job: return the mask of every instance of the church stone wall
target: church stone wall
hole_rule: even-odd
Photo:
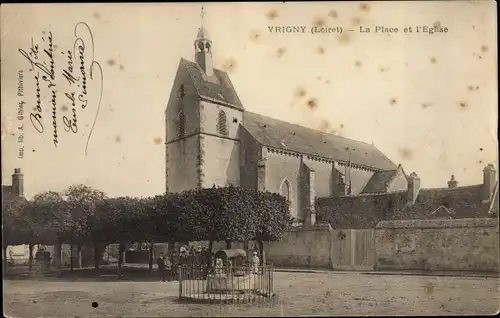
[[[352,167],[350,173],[348,171],[345,180],[348,186],[349,184],[349,176],[351,177],[352,183],[352,195],[357,195],[361,192],[368,182],[374,173],[373,171],[362,170]],[[341,173],[346,174],[346,166],[335,164],[336,167]]]
[[[315,182],[314,184],[316,197],[326,197],[331,196],[332,192],[332,179],[331,181],[332,175],[332,168],[333,168],[331,163],[321,162],[304,158],[304,162],[315,171]]]
[[[201,134],[200,145],[200,150],[202,157],[200,164],[201,166],[201,186],[204,187],[235,185],[240,185],[240,155],[239,124],[242,119],[242,112],[235,109],[213,103],[205,102],[200,102],[200,130]],[[224,110],[226,117],[226,125],[228,134],[225,136],[220,135],[217,128],[219,119],[219,113]]]
[[[199,139],[199,135],[195,135],[167,144],[166,148],[167,174],[167,191],[172,192],[181,192],[185,190],[193,189],[197,187],[199,178],[197,166],[198,165]]]
[[[201,135],[201,140],[200,144],[203,155],[203,159],[201,163],[202,187],[206,188],[211,187],[214,185],[223,187],[229,185],[240,185],[240,145],[239,141],[221,138],[209,135]]]
[[[258,162],[262,156],[262,147],[254,137],[241,125],[239,129],[240,143],[240,185],[245,188],[258,189],[257,176]]]
[[[280,193],[280,188],[284,179],[288,180],[290,184],[291,216],[295,218],[301,219],[302,217],[301,213],[299,213],[300,208],[299,201],[300,200],[299,195],[300,169],[301,161],[300,157],[289,155],[284,155],[271,152],[267,155],[266,172],[266,188],[269,192]]]
[[[184,136],[188,136],[197,133],[199,130],[200,117],[199,110],[199,100],[197,96],[196,90],[184,68],[179,68],[172,89],[166,110],[166,142],[174,140],[178,138],[179,120],[179,113],[182,106],[186,121],[185,126],[185,132]],[[185,95],[181,101],[179,94],[181,84],[184,88]]]
[[[212,103],[206,102],[204,101],[200,103],[200,128],[201,132],[208,134],[214,135],[218,135],[217,127],[219,112],[223,110],[226,114],[227,126],[228,133],[227,138],[235,139],[239,138],[238,134],[238,130],[239,126],[242,121],[242,117],[243,115],[242,111]]]

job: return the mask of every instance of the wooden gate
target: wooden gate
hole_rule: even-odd
[[[375,250],[374,229],[360,229],[356,230],[348,229],[346,230],[333,230],[331,233],[331,247],[330,256],[332,269],[343,270],[373,270],[375,263]]]

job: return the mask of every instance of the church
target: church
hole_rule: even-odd
[[[314,201],[319,197],[344,196],[402,191],[407,191],[409,178],[419,178],[414,174],[407,176],[400,165],[394,163],[373,145],[316,130],[247,111],[239,97],[227,73],[213,67],[212,42],[206,30],[202,27],[198,31],[194,44],[194,61],[180,60],[165,113],[166,132],[166,192],[180,192],[190,189],[232,185],[279,193],[289,200],[291,213],[297,224],[311,225],[315,223]]]

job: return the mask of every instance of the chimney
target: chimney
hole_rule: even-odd
[[[458,186],[458,182],[455,180],[455,176],[453,175],[451,175],[451,178],[449,182],[448,180],[448,188],[456,188]]]
[[[14,173],[12,176],[12,187],[18,196],[24,196],[24,186],[23,175],[20,168],[16,168],[14,169]]]
[[[492,193],[493,193],[496,181],[496,172],[495,168],[493,164],[488,164],[483,170],[483,200],[490,200]]]
[[[412,172],[407,178],[408,184],[408,188],[407,192],[408,198],[408,203],[410,204],[414,204],[417,198],[420,188],[420,179],[416,173]]]

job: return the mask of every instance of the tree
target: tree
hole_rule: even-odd
[[[153,259],[154,255],[153,251],[155,242],[167,242],[172,243],[172,222],[169,221],[167,208],[168,208],[168,195],[158,195],[154,197],[144,198],[140,199],[142,210],[141,214],[145,217],[141,219],[137,220],[137,227],[142,234],[142,238],[148,242],[149,252],[149,259],[148,263],[150,272],[152,271],[153,265]]]
[[[256,232],[254,240],[259,244],[260,258],[263,262],[263,241],[277,241],[282,239],[284,233],[289,230],[293,222],[293,219],[290,214],[289,207],[289,203],[286,198],[276,193],[264,192],[257,192],[255,201],[254,202],[254,208],[256,211],[259,227]]]
[[[51,191],[47,191],[35,195],[31,203],[31,213],[30,218],[36,227],[35,232],[39,244],[55,245],[54,261],[56,262],[56,266],[60,268],[61,262],[61,248],[63,237],[66,232],[66,228],[69,216],[66,203],[58,192]]]
[[[55,192],[46,192],[36,195],[32,201],[28,201],[23,198],[16,199],[4,205],[4,254],[8,245],[12,245],[29,244],[29,261],[28,259],[29,270],[32,270],[33,258],[33,249],[35,244],[42,244],[51,245],[60,242],[59,237],[63,230],[65,207],[61,197]]]
[[[146,220],[140,224],[144,229],[145,233],[147,233],[147,237],[156,241],[171,242],[174,238],[173,232],[176,226],[177,219],[174,215],[175,211],[171,209],[172,201],[176,199],[169,200],[172,197],[176,197],[176,195],[163,194],[151,198],[143,199],[144,201],[145,214],[147,215],[147,220]]]
[[[78,185],[72,185],[65,191],[64,196],[66,200],[69,214],[68,223],[66,227],[65,240],[73,244],[77,244],[77,254],[78,256],[82,245],[90,241],[94,251],[94,265],[97,270],[98,268],[103,250],[100,242],[90,227],[93,223],[92,218],[96,211],[96,206],[98,202],[105,199],[106,195],[101,191],[82,184]]]
[[[9,245],[14,245],[27,244],[33,234],[30,232],[29,221],[26,217],[27,215],[27,210],[29,202],[23,198],[17,198],[9,202],[2,204],[3,216],[3,227],[2,231],[3,237],[3,244],[4,248]]]
[[[118,275],[121,276],[121,266],[123,262],[123,255],[126,244],[141,239],[146,235],[147,231],[142,225],[147,219],[145,212],[144,200],[130,197],[120,197],[118,198],[104,199],[97,202],[95,213],[89,217],[89,226],[91,235],[93,242],[98,242],[102,244],[119,243]]]
[[[5,260],[4,268],[7,268],[7,258],[8,260],[7,247],[10,245],[30,244],[30,254],[29,265],[31,271],[32,259],[32,246],[33,232],[31,228],[31,223],[28,217],[29,202],[25,199],[20,197],[5,203],[3,201],[2,206],[3,218],[2,223],[3,227],[2,232],[3,239],[2,240]]]
[[[209,217],[210,221],[208,231],[208,238],[214,241],[225,241],[230,244],[232,242],[243,242],[251,239],[254,237],[259,226],[256,210],[253,203],[258,192],[241,187],[228,186],[230,187],[216,188],[213,190],[217,196],[216,201],[217,203],[215,207],[211,209],[212,213]],[[208,205],[212,204],[208,201]],[[203,191],[200,194],[202,195]]]
[[[167,208],[166,210],[167,220],[170,224],[168,227],[172,234],[173,239],[177,242],[199,240],[207,239],[207,233],[210,226],[211,216],[218,207],[217,196],[213,189],[198,189],[194,190],[190,190],[174,195],[167,196]]]
[[[277,194],[260,192],[256,190],[230,186],[222,188],[213,187],[208,189],[199,189],[187,191],[180,194],[170,195],[166,201],[167,218],[171,228],[175,228],[173,235],[177,241],[208,240],[210,253],[213,241],[226,241],[229,248],[231,243],[236,241],[244,242],[246,246],[248,241],[254,239],[259,243],[262,258],[263,241],[279,240],[285,231],[289,229],[292,221],[289,211],[289,203],[285,198]]]

